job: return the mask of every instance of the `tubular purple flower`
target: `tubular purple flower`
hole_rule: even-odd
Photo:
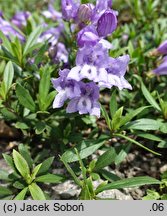
[[[46,18],[51,19],[54,21],[55,21],[62,18],[62,14],[54,9],[53,5],[49,4],[48,9],[48,10],[42,12],[42,13]]]
[[[53,108],[59,108],[63,106],[65,101],[68,99],[71,99],[80,96],[81,92],[79,83],[74,80],[69,80],[68,81],[67,76],[69,72],[69,69],[65,69],[59,72],[59,78],[53,79],[52,78],[52,83],[54,87],[57,91],[58,93],[55,98],[53,104]]]
[[[167,75],[167,56],[165,57],[164,57],[162,62],[157,68],[153,70],[154,73],[158,75]]]
[[[96,10],[98,11],[102,11],[112,7],[112,0],[96,0]]]
[[[74,79],[77,81],[79,81],[85,78],[92,81],[97,82],[99,82],[99,80],[106,82],[107,71],[104,69],[108,66],[110,59],[108,55],[108,49],[104,48],[102,43],[99,42],[99,43],[94,46],[85,46],[78,51],[76,59],[76,67],[72,68],[68,75],[69,80],[70,79]]]
[[[72,99],[71,100],[68,105],[66,110],[67,112],[68,113],[79,112],[79,114],[85,114],[89,113],[90,115],[94,115],[98,117],[100,117],[100,105],[98,101],[99,97],[99,90],[98,86],[94,83],[93,82],[89,83],[86,83],[80,82],[81,94],[81,95]]]
[[[13,28],[9,22],[0,17],[0,31],[2,31],[4,35],[10,39],[11,34],[12,35],[18,37],[20,41],[24,42],[25,40],[24,36],[22,35],[17,31]]]
[[[160,45],[157,49],[158,53],[165,55],[167,54],[167,40],[164,41],[164,42],[160,44]]]
[[[73,0],[61,0],[61,6],[63,18],[68,21],[72,19],[75,19],[77,17],[77,13],[80,3],[80,1],[78,0],[79,1],[75,0],[77,1]]]
[[[13,17],[11,20],[11,22],[19,28],[22,29],[25,25],[26,27],[27,21],[27,20],[31,14],[31,13],[27,11],[22,11],[24,12],[17,12]]]
[[[108,68],[106,68],[107,72],[107,77],[106,82],[102,81],[99,82],[99,86],[102,87],[106,87],[110,89],[113,86],[117,86],[121,91],[123,88],[132,89],[131,85],[128,82],[124,77],[124,76],[126,72],[129,61],[130,60],[129,55],[125,55],[114,59],[110,57],[110,62],[108,66]]]
[[[97,31],[100,37],[105,37],[112,33],[116,29],[117,25],[117,19],[115,11],[111,10],[106,10],[101,16],[98,21],[97,26]]]
[[[48,40],[50,40],[47,42],[49,42],[51,46],[55,46],[57,43],[61,33],[61,29],[58,27],[54,28],[55,27],[50,28],[42,33],[38,39],[39,44],[40,42],[44,42]]]
[[[95,27],[92,25],[88,26],[87,26],[80,31],[77,36],[77,43],[79,47],[82,47],[86,45],[88,46],[91,45],[89,46],[93,45],[97,45],[96,44],[100,39],[97,32]]]

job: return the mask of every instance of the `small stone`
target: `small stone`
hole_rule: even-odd
[[[161,167],[160,168],[160,172],[161,174],[165,172],[166,170],[167,172],[167,164],[166,164]]]

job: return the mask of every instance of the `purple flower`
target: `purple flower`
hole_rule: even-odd
[[[83,47],[85,45],[95,45],[100,39],[97,32],[95,27],[92,25],[88,26],[87,26],[80,31],[77,36],[77,42],[79,47]]]
[[[121,91],[123,88],[132,89],[131,85],[128,82],[124,77],[124,76],[126,72],[129,61],[130,60],[129,55],[125,55],[114,59],[110,57],[110,62],[108,66],[108,68],[106,68],[107,72],[107,77],[106,82],[102,81],[99,82],[99,86],[102,87],[106,87],[110,89],[113,86],[117,86]]]
[[[77,1],[73,0],[61,0],[61,6],[63,17],[64,19],[68,21],[72,19],[75,19],[77,17],[77,13],[80,3],[80,1],[78,0],[79,1],[75,0]]]
[[[19,28],[22,29],[25,25],[26,27],[27,21],[27,20],[31,14],[29,13],[31,12],[25,11],[21,12],[17,12],[13,17],[11,21],[11,22]]]
[[[54,28],[55,27],[50,28],[42,33],[38,39],[39,44],[41,42],[46,42],[48,39],[48,41],[52,47],[53,46],[57,44],[55,43],[57,43],[61,33],[61,29],[58,27]]]
[[[101,16],[98,21],[97,26],[97,31],[100,37],[105,37],[112,33],[116,28],[117,26],[117,19],[115,11],[111,10],[106,10]]]
[[[167,56],[165,57],[164,57],[162,62],[157,68],[153,70],[154,73],[158,75],[167,75]]]
[[[13,28],[9,22],[0,17],[0,31],[2,31],[4,35],[10,39],[11,36],[15,36],[19,38],[20,41],[24,42],[25,40],[24,36],[22,35]]]
[[[157,51],[161,54],[166,55],[167,53],[167,40],[164,41],[164,42],[160,44],[160,45],[157,49]]]
[[[78,81],[82,80],[82,79],[86,78],[95,82],[97,82],[100,80],[105,82],[106,80],[107,71],[104,69],[107,68],[110,61],[110,59],[108,55],[108,51],[104,46],[103,48],[103,44],[99,42],[99,43],[94,46],[85,46],[78,51],[76,59],[76,67],[72,68],[68,76],[69,79],[74,79]]]
[[[91,4],[81,4],[78,9],[77,14],[77,15],[78,22],[87,22],[91,20],[93,9],[93,5]]]
[[[62,62],[67,63],[68,61],[68,55],[69,55],[67,50],[64,44],[60,42],[58,43],[54,46],[51,46],[49,50],[49,54],[52,59],[54,63],[58,63],[62,61]]]
[[[42,13],[46,18],[51,19],[54,21],[55,21],[62,18],[62,14],[54,9],[54,7],[50,4],[49,3],[48,10],[42,12]]]
[[[79,96],[72,99],[70,101],[68,104],[67,109],[66,108],[67,113],[79,112],[79,114],[85,114],[89,113],[90,115],[94,115],[98,117],[100,117],[100,103],[98,102],[99,96],[99,89],[96,85],[96,84],[92,82],[90,83],[86,83],[80,82],[81,93]]]
[[[71,99],[80,96],[81,92],[79,83],[78,83],[74,80],[69,80],[68,81],[67,76],[69,72],[69,69],[65,69],[59,72],[59,78],[56,79],[52,79],[52,83],[54,87],[57,91],[58,93],[55,98],[53,104],[53,108],[59,108],[63,106],[65,101],[68,99]]]
[[[98,11],[102,11],[112,7],[112,0],[96,0],[96,10]]]

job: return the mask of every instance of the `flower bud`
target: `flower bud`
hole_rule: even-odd
[[[117,21],[116,12],[112,10],[106,10],[99,19],[97,25],[97,31],[100,37],[105,37],[110,34],[116,29],[117,25]]]
[[[78,18],[80,22],[85,22],[90,21],[92,14],[92,9],[90,4],[81,4],[78,9]]]

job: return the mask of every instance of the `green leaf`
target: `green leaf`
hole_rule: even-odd
[[[2,153],[3,157],[8,165],[15,171],[16,171],[16,170],[13,159],[12,158],[12,157],[4,153],[3,154]]]
[[[108,127],[109,127],[110,130],[111,128],[111,121],[107,112],[104,106],[101,105],[101,109],[102,115],[105,119]]]
[[[93,153],[98,149],[104,144],[104,140],[102,141],[96,140],[98,141],[90,140],[84,141],[86,140],[83,141],[79,144],[76,146],[76,148],[78,151],[81,158],[82,159],[86,158],[87,157]],[[62,156],[63,160],[64,160],[69,163],[73,162],[78,161],[78,157],[74,149],[74,148],[70,150],[67,150]]]
[[[32,198],[35,200],[46,200],[45,196],[43,192],[39,186],[35,183],[33,183],[27,187],[29,188]]]
[[[161,138],[153,134],[145,133],[143,133],[139,132],[141,133],[136,133],[137,136],[140,137],[154,141],[160,142],[163,141]]]
[[[13,55],[13,53],[12,49],[11,44],[8,38],[4,35],[2,31],[0,31],[0,37],[3,42],[3,46]]]
[[[161,111],[161,109],[157,102],[156,101],[150,93],[142,81],[141,82],[141,89],[143,94],[145,98],[149,103],[150,104],[156,109],[159,111]]]
[[[19,144],[18,148],[20,153],[24,158],[27,162],[29,167],[30,167],[31,170],[33,163],[33,161],[31,157],[30,153],[27,148],[27,147],[22,144]]]
[[[25,107],[30,110],[30,111],[35,112],[36,108],[35,104],[28,90],[27,90],[22,86],[19,84],[17,84],[16,87],[16,94],[21,105]]]
[[[35,132],[36,134],[40,134],[43,133],[46,128],[46,124],[45,123],[41,121],[42,122],[36,122],[38,123],[34,126],[36,127]]]
[[[118,109],[115,113],[113,117],[111,122],[111,126],[112,130],[116,130],[120,128],[120,122],[122,117],[123,107],[122,107]]]
[[[130,188],[137,187],[145,185],[154,184],[158,184],[162,183],[158,180],[148,176],[141,176],[139,177],[134,177],[121,180],[116,181],[112,183],[110,183],[97,189],[96,191],[96,195],[97,194],[103,191],[108,190],[115,189]]]
[[[130,121],[136,116],[142,112],[144,110],[150,107],[151,106],[144,106],[142,107],[141,107],[135,110],[131,111],[127,114],[121,118],[120,125],[120,126],[124,125]]]
[[[125,128],[127,129],[142,130],[146,131],[147,130],[160,130],[161,126],[162,128],[163,123],[153,119],[142,118],[144,119],[139,119],[131,122],[126,125]]]
[[[109,104],[110,108],[110,114],[113,119],[113,117],[118,108],[118,106],[116,98],[116,91],[115,89],[111,96],[110,105]]]
[[[54,157],[51,157],[47,159],[43,162],[42,163],[42,164],[38,172],[38,175],[44,174],[48,171],[52,164],[54,159]]]
[[[47,174],[45,175],[41,175],[43,176],[36,177],[35,181],[37,182],[50,183],[59,183],[63,181],[64,179],[64,177],[59,175],[53,174]]]
[[[162,155],[148,148],[137,141],[133,139],[131,139],[131,138],[126,136],[122,134],[116,134],[114,135],[122,138],[123,138],[136,145],[137,145],[142,148],[156,155],[160,155],[158,156]]]
[[[31,177],[32,181],[36,178],[36,176],[38,173],[41,167],[42,163],[41,163],[38,165],[33,169]]]
[[[24,130],[29,129],[29,127],[26,123],[22,122],[16,122],[15,127],[18,129]]]
[[[120,180],[121,178],[111,172],[108,171],[104,169],[102,169],[102,171],[101,169],[99,173],[107,180],[111,182]]]
[[[117,155],[114,148],[110,147],[110,149],[100,156],[97,161],[95,166],[94,171],[96,171],[105,167],[109,165],[113,162],[114,162],[115,159]]]
[[[82,187],[82,183],[76,175],[73,170],[65,160],[64,160],[61,156],[60,159],[64,164],[67,170],[73,178],[75,182],[78,186]]]
[[[20,174],[27,180],[27,179],[30,175],[30,170],[28,165],[26,161],[22,156],[22,155],[15,150],[13,150],[13,157],[15,165]]]
[[[25,188],[26,184],[25,186],[25,181],[24,181],[20,179],[19,181],[15,181],[13,185],[13,187],[18,188],[16,189],[21,189]]]
[[[6,108],[2,108],[1,111],[1,113],[5,119],[10,120],[17,120],[18,119],[17,115],[10,111],[8,111],[10,110]]]
[[[41,34],[43,30],[43,28],[44,27],[40,26],[38,27],[30,34],[26,43],[25,46],[23,53],[23,56],[27,55],[31,50],[34,45],[36,44],[37,40]]]
[[[129,145],[120,146],[123,148],[121,150],[115,159],[115,164],[118,165],[119,164],[125,159],[129,152],[131,148],[131,144],[127,144]]]
[[[13,192],[9,189],[5,187],[1,186],[0,187],[0,196],[11,195]]]
[[[41,111],[45,111],[47,109],[46,104],[46,103],[48,100],[48,96],[50,88],[50,83],[52,68],[51,68],[47,66],[41,69],[41,77],[39,85],[39,103],[40,109]]]
[[[147,193],[148,194],[141,199],[143,200],[156,200],[160,199],[160,194],[154,190],[149,190],[148,188]]]
[[[0,180],[4,180],[9,181],[10,179],[8,177],[9,174],[6,170],[0,169]]]
[[[28,187],[24,188],[14,199],[15,200],[24,200],[26,194],[28,190]]]
[[[3,93],[4,91],[4,97],[6,100],[6,96],[12,84],[13,79],[14,75],[14,70],[13,65],[11,61],[9,61],[6,66],[4,72],[3,78],[2,87],[1,86]]]

